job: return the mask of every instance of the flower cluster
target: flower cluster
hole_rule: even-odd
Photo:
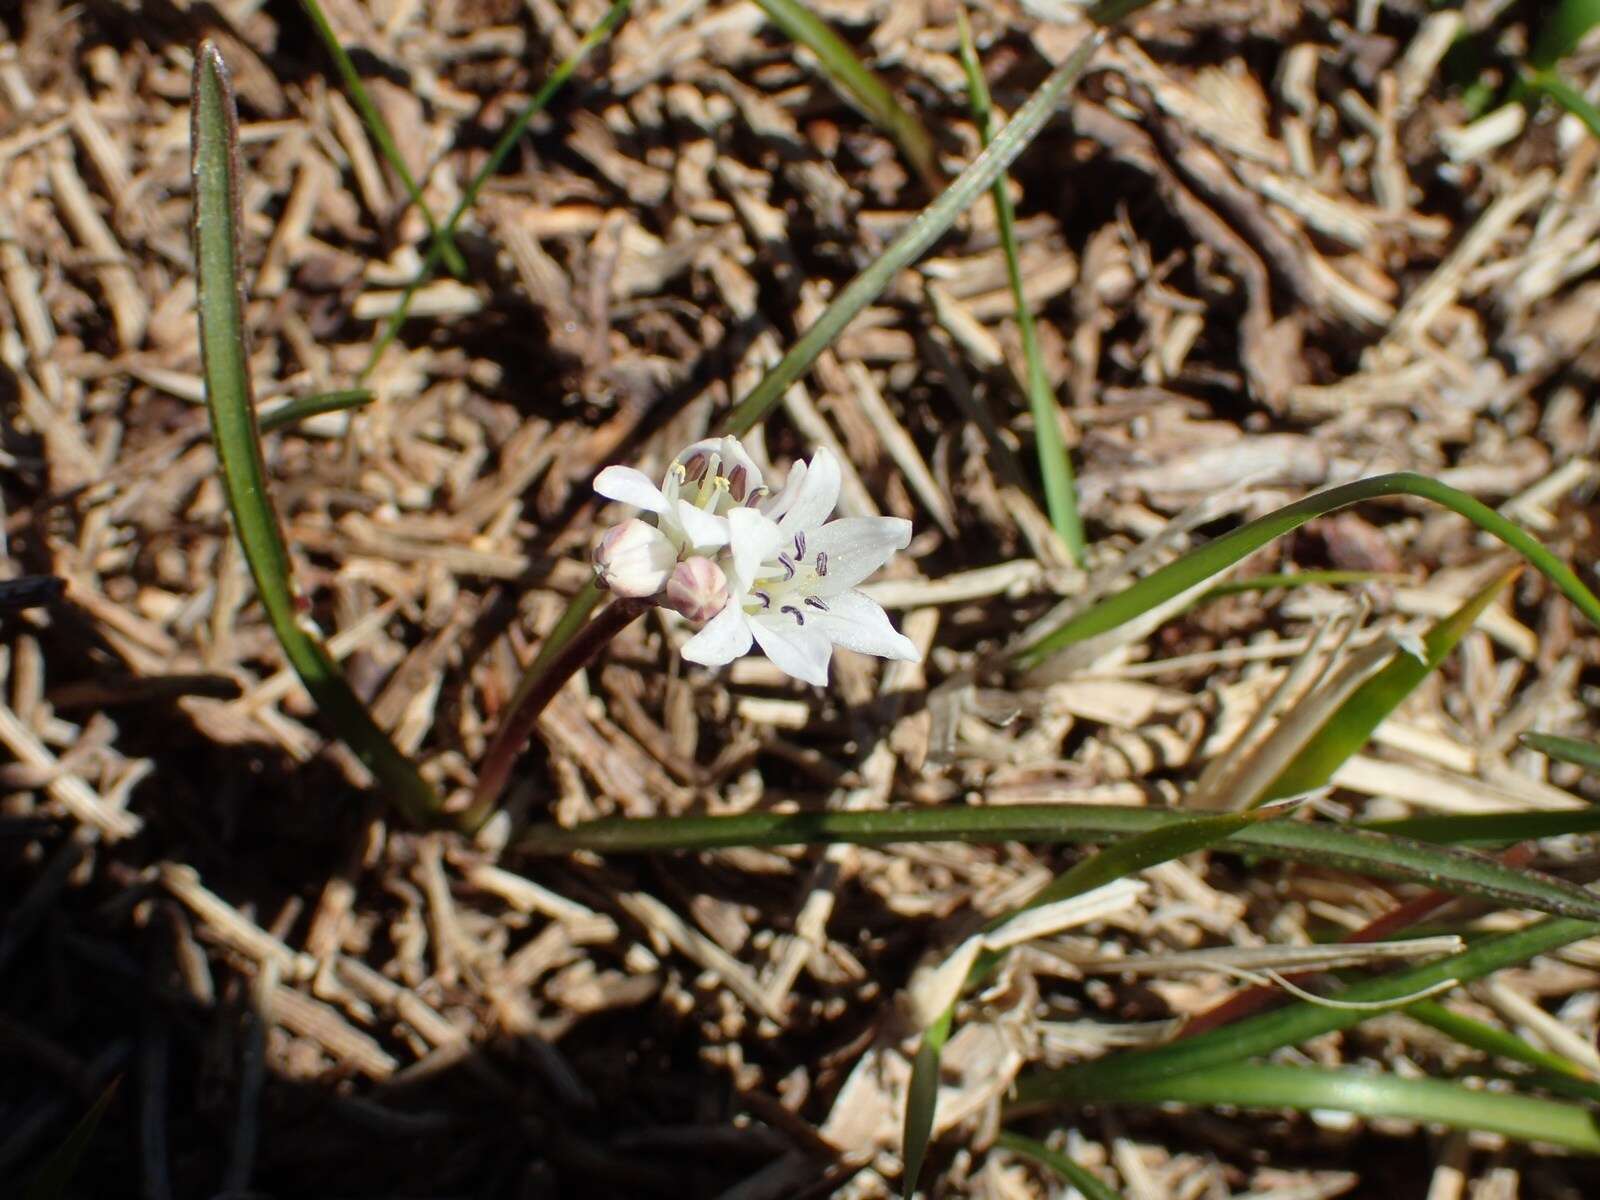
[[[882,607],[855,587],[910,542],[910,522],[895,517],[829,519],[840,493],[840,466],[830,450],[819,448],[809,463],[796,462],[784,486],[775,493],[764,484],[762,473],[735,438],[727,437],[696,441],[673,460],[660,487],[636,469],[612,465],[598,475],[593,486],[600,495],[636,506],[653,516],[654,522],[634,517],[606,531],[594,556],[598,582],[621,597],[654,599],[704,627],[682,647],[686,660],[720,666],[759,647],[782,671],[807,682],[825,686],[834,645],[891,659],[918,660],[916,646],[892,627]]]

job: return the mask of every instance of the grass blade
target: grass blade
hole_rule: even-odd
[[[1444,660],[1481,615],[1522,570],[1520,564],[1500,574],[1453,613],[1437,622],[1423,638],[1425,657],[1421,661],[1406,651],[1398,650],[1391,661],[1347,698],[1311,737],[1293,760],[1250,803],[1254,804],[1309,792],[1326,784],[1341,765],[1358,751],[1396,707]]]
[[[1591,771],[1600,771],[1600,745],[1579,740],[1545,733],[1529,732],[1520,737],[1522,743],[1552,758],[1582,767]]]
[[[114,1080],[102,1093],[95,1103],[74,1127],[64,1142],[56,1148],[34,1174],[21,1195],[21,1200],[67,1200],[72,1178],[87,1154],[95,1133],[118,1088],[119,1080]]]
[[[615,0],[607,12],[547,78],[523,109],[497,140],[484,163],[471,180],[440,232],[432,241],[422,263],[375,342],[361,374],[362,378],[368,376],[403,326],[417,291],[429,281],[442,260],[445,245],[452,239],[462,219],[473,206],[486,183],[502,166],[535,117],[541,112],[592,51],[606,40],[619,24],[630,8],[631,0]]]
[[[898,271],[909,265],[938,240],[965,209],[1009,167],[1049,120],[1062,96],[1080,79],[1105,35],[1099,32],[1086,36],[1062,64],[1052,72],[983,152],[891,242],[880,257],[847,284],[812,326],[738,404],[723,423],[721,432],[740,437],[763,419],[789,387],[807,373],[817,357],[856,315],[880,294]]]
[[[411,201],[423,216],[432,237],[439,242],[442,258],[450,272],[457,277],[466,276],[466,265],[450,234],[440,228],[416,181],[398,148],[391,131],[365,87],[360,75],[317,0],[301,0],[302,5],[334,63],[351,98],[378,147],[405,187]]]
[[[1297,1001],[1283,1008],[1160,1047],[1114,1055],[1058,1071],[1036,1071],[1023,1075],[1017,1084],[1015,1110],[1020,1112],[1058,1103],[1094,1103],[1118,1089],[1128,1089],[1189,1074],[1211,1072],[1331,1032],[1350,1028],[1373,1016],[1371,1011]],[[1404,1003],[1406,998],[1451,980],[1465,984],[1600,932],[1600,923],[1564,918],[1547,918],[1523,929],[1483,938],[1461,953],[1345,987],[1329,998],[1364,1005],[1386,1002]]]
[[[1044,886],[1019,907],[992,920],[985,926],[985,933],[995,934],[1020,915],[1046,905],[1063,902],[1170,860],[1213,845],[1244,828],[1262,822],[1266,814],[1233,814],[1217,816],[1188,817],[1118,842],[1076,864]],[[914,1190],[933,1125],[940,1055],[951,1030],[961,991],[957,992],[925,1030],[914,1062],[906,1117],[904,1146],[907,1165],[902,1191],[908,1198]],[[1003,961],[1006,951],[985,946],[979,950],[961,986],[963,991],[989,978]]]
[[[1551,10],[1534,41],[1527,58],[1528,64],[1537,71],[1548,71],[1574,50],[1593,27],[1600,22],[1600,0],[1560,0]]]
[[[1444,1080],[1403,1078],[1369,1071],[1261,1064],[1234,1064],[1154,1082],[1120,1085],[1114,1079],[1094,1102],[1177,1103],[1255,1108],[1328,1109],[1372,1117],[1394,1117],[1464,1129],[1481,1130],[1527,1141],[1549,1143],[1600,1155],[1600,1125],[1588,1107],[1529,1096],[1488,1091]]]
[[[1513,522],[1465,493],[1414,472],[1398,472],[1355,481],[1308,497],[1251,522],[1182,557],[1078,615],[1015,654],[1017,666],[1034,667],[1061,648],[1119,626],[1218,573],[1282,534],[1292,531],[1313,518],[1359,502],[1381,497],[1409,495],[1431,500],[1453,510],[1511,547],[1546,576],[1599,629],[1600,602],[1569,567]]]
[[[374,395],[369,388],[353,388],[321,393],[289,401],[259,416],[259,430],[264,434],[275,432],[321,414],[360,408],[372,402]]]
[[[996,1146],[1035,1161],[1055,1172],[1073,1188],[1089,1200],[1122,1200],[1121,1196],[1084,1167],[1040,1142],[1010,1131],[1001,1131],[996,1140]]]
[[[1510,1032],[1457,1012],[1431,1000],[1422,1000],[1407,1006],[1406,1015],[1463,1043],[1488,1054],[1533,1066],[1539,1070],[1589,1084],[1592,1098],[1600,1100],[1600,1088],[1595,1088],[1588,1071],[1568,1058],[1539,1048]]]
[[[900,102],[876,74],[865,65],[846,42],[799,0],[756,0],[771,21],[792,40],[812,50],[833,82],[893,139],[930,193],[938,193],[944,179],[930,136],[920,120]]]
[[[1055,530],[1069,550],[1074,564],[1083,565],[1085,537],[1078,505],[1072,465],[1061,434],[1062,414],[1044,366],[1033,315],[1026,297],[1015,234],[1015,213],[1007,186],[1007,177],[1003,174],[991,185],[1000,242],[1003,248],[1027,373],[1026,390],[1035,426],[1035,440],[1048,512]],[[973,42],[964,8],[956,9],[961,35],[961,61],[967,77],[970,106],[985,149],[990,145],[996,132],[997,120]]]
[[[871,845],[928,841],[1071,843],[1101,842],[1190,821],[1187,814],[1140,807],[1105,806],[1009,805],[937,809],[907,808],[861,811],[768,812],[668,818],[607,818],[570,827],[543,824],[526,832],[518,847],[528,854],[564,854],[582,850],[613,854],[716,849],[736,847],[845,843]],[[1242,827],[1218,845],[1227,851],[1324,866],[1353,873],[1422,884],[1458,895],[1474,896],[1499,904],[1600,921],[1600,897],[1573,883],[1506,865],[1483,855],[1374,830],[1322,822],[1273,821]],[[1587,814],[1556,813],[1528,816],[1570,818]]]
[[[199,325],[208,412],[230,511],[263,607],[286,656],[324,716],[380,782],[384,796],[412,821],[422,825],[439,813],[439,798],[372,719],[300,614],[287,551],[270,498],[253,403],[243,312],[243,286],[239,260],[237,112],[225,65],[214,43],[205,41],[196,55],[192,99],[192,165],[195,202],[194,235],[198,273]]]
[[[1365,823],[1362,827],[1370,831],[1433,843],[1496,846],[1580,833],[1600,832],[1600,808],[1564,811],[1495,813],[1452,816],[1423,816]]]
[[[1600,109],[1579,90],[1554,69],[1525,71],[1519,81],[1527,91],[1543,96],[1557,103],[1582,122],[1594,136],[1600,137]]]

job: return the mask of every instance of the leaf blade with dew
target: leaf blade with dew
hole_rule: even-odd
[[[897,99],[888,86],[870,69],[835,31],[799,0],[756,0],[769,19],[790,39],[814,53],[831,80],[892,138],[930,193],[937,193],[942,183],[942,176],[932,139],[917,116]]]
[[[1600,771],[1600,745],[1576,739],[1539,732],[1531,732],[1521,735],[1520,741],[1525,745],[1556,760],[1579,766],[1591,771]]]
[[[1030,1159],[1055,1172],[1071,1187],[1083,1195],[1088,1200],[1122,1200],[1121,1195],[1085,1168],[1062,1153],[1052,1149],[1043,1143],[1008,1130],[1002,1130],[994,1141],[997,1147]]]
[[[72,1179],[83,1160],[106,1111],[117,1092],[120,1079],[116,1079],[104,1089],[99,1097],[59,1146],[54,1149],[34,1173],[21,1194],[20,1200],[67,1200]]]
[[[986,149],[894,238],[878,259],[852,279],[783,357],[728,414],[719,432],[741,437],[764,418],[789,387],[808,372],[818,356],[851,321],[888,286],[895,274],[925,252],[1025,149],[1052,115],[1061,97],[1080,79],[1105,35],[1098,33],[1088,34],[1018,110]]]
[[[894,274],[919,256],[945,232],[963,210],[1011,164],[1048,120],[1061,96],[1080,79],[1104,35],[1089,34],[1033,94],[990,146],[896,237],[876,262],[857,275],[834,299],[817,320],[727,416],[720,431],[737,437],[746,433],[774,407],[788,387],[802,377],[843,328],[887,287]],[[518,695],[532,694],[540,685],[542,674],[585,625],[584,617],[596,607],[600,596],[591,583],[573,600],[517,688]]]
[[[1513,549],[1549,579],[1596,627],[1600,629],[1600,600],[1586,587],[1573,570],[1513,522],[1459,490],[1412,472],[1397,472],[1356,481],[1319,492],[1255,520],[1192,551],[1072,618],[1016,653],[1015,664],[1024,668],[1036,666],[1061,648],[1119,626],[1226,569],[1269,542],[1316,517],[1359,502],[1384,497],[1410,495],[1436,502],[1463,516]]]
[[[317,0],[301,0],[301,4],[334,64],[352,101],[385,159],[394,170],[426,223],[431,237],[440,241],[442,258],[450,272],[458,278],[466,277],[466,265],[450,234],[442,230],[397,145],[390,129],[365,86],[359,73]]]
[[[376,724],[319,640],[301,621],[287,548],[271,501],[254,409],[243,313],[243,284],[239,261],[237,113],[225,65],[214,43],[206,41],[199,47],[194,66],[191,132],[199,327],[206,400],[219,467],[235,529],[253,577],[259,599],[285,655],[328,722],[380,781],[384,797],[415,823],[424,824],[441,811],[437,795]]]
[[[1548,1143],[1600,1155],[1600,1128],[1593,1113],[1584,1106],[1520,1094],[1487,1091],[1444,1080],[1400,1077],[1371,1071],[1303,1065],[1233,1064],[1167,1079],[1130,1085],[1109,1081],[1095,1103],[1187,1104],[1197,1106],[1225,1105],[1252,1108],[1343,1111],[1362,1116],[1400,1118],[1493,1133],[1522,1140]]]
[[[1082,566],[1085,552],[1085,536],[1078,506],[1073,467],[1061,433],[1062,413],[1044,366],[1033,314],[1025,292],[1015,229],[1015,212],[1007,185],[1008,177],[1003,173],[991,187],[1000,243],[1003,250],[1026,371],[1025,389],[1035,425],[1035,442],[1049,517],[1076,565]],[[969,105],[984,148],[992,142],[996,127],[996,118],[963,6],[956,8],[960,33],[960,55],[968,86]]]
[[[1450,653],[1488,607],[1522,571],[1520,563],[1504,571],[1459,606],[1454,612],[1436,622],[1423,638],[1424,657],[1420,660],[1404,649],[1398,649],[1390,662],[1356,689],[1314,733],[1294,757],[1259,794],[1246,800],[1251,805],[1310,792],[1326,785],[1340,766],[1365,745],[1377,728]]]
[[[609,9],[550,74],[517,116],[496,141],[485,161],[473,177],[439,232],[443,238],[452,238],[465,215],[473,206],[486,183],[500,168],[535,117],[541,112],[592,51],[610,36],[631,6],[631,0],[614,0]],[[416,294],[432,277],[443,257],[445,242],[435,237],[416,273],[407,285],[374,344],[360,374],[363,379],[369,376],[407,319]]]
[[[1192,816],[1117,842],[1079,862],[1044,885],[1018,907],[987,922],[983,934],[993,937],[1024,913],[1084,895],[1149,868],[1218,843],[1239,830],[1264,821],[1267,813]],[[903,1138],[907,1165],[903,1193],[909,1197],[915,1188],[933,1125],[941,1051],[950,1033],[961,993],[990,976],[1004,958],[1005,951],[981,944],[948,1002],[939,997],[937,1015],[925,1028],[913,1064]]]
[[[1371,1005],[1388,1001],[1400,1007],[1450,981],[1465,984],[1600,933],[1600,923],[1561,917],[1546,918],[1520,930],[1485,936],[1460,953],[1348,985],[1329,996],[1337,1006],[1296,1001],[1285,1007],[1158,1047],[1112,1055],[1059,1070],[1036,1070],[1018,1079],[1013,1110],[1018,1113],[1061,1103],[1090,1103],[1113,1087],[1130,1087],[1194,1073],[1209,1072],[1326,1034],[1354,1027],[1374,1015]]]
[[[530,828],[517,843],[522,852],[543,855],[588,851],[611,854],[842,843],[872,845],[927,841],[1081,843],[1127,837],[1193,819],[1186,814],[1143,807],[1082,805],[1009,805],[939,809],[905,808],[859,811],[761,812],[716,816],[657,818],[606,818],[569,827],[547,825]],[[1600,898],[1574,883],[1505,865],[1490,857],[1373,830],[1324,822],[1274,821],[1243,827],[1218,845],[1220,849],[1407,882],[1512,907],[1600,920]]]
[[[262,434],[276,432],[321,414],[357,409],[371,403],[375,397],[373,392],[366,388],[352,388],[315,394],[287,402],[259,415],[259,429]]]

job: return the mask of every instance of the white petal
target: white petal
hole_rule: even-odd
[[[684,659],[709,666],[723,665],[747,653],[752,643],[751,627],[736,597],[730,602],[684,645],[681,654]]]
[[[759,616],[750,622],[757,643],[774,664],[791,676],[818,686],[826,686],[832,647],[827,636],[794,622],[792,614],[778,613],[768,616]]]
[[[779,528],[775,522],[753,509],[741,507],[730,511],[727,518],[733,555],[732,563],[736,594],[740,594],[749,587],[758,567],[775,553],[781,540]]]
[[[806,555],[812,559],[826,554],[827,574],[816,583],[814,594],[826,598],[852,588],[882,566],[894,553],[910,544],[911,523],[899,517],[843,518],[807,532]]]
[[[807,470],[806,465],[803,461],[796,461],[792,466],[782,488],[760,505],[760,510],[775,521],[779,520],[793,503],[803,485]]]
[[[659,513],[666,509],[667,501],[660,489],[645,475],[634,468],[614,465],[604,469],[596,476],[593,486],[595,491],[602,496],[636,506],[647,511]]]
[[[894,629],[882,607],[861,592],[849,590],[826,599],[827,611],[817,611],[809,606],[805,607],[806,627],[815,629],[840,647],[858,652],[907,661],[920,661],[921,655],[912,641]]]
[[[819,447],[813,455],[803,480],[790,506],[779,521],[781,533],[787,539],[820,525],[831,515],[838,501],[841,484],[841,473],[837,458],[825,447]]]
[[[703,549],[720,547],[728,544],[730,534],[727,520],[698,508],[686,500],[679,499],[676,515],[692,547]]]
[[[763,476],[760,468],[737,439],[728,435],[719,439],[715,448],[721,457],[720,474],[724,477],[730,477],[736,468],[743,467],[746,473],[746,486],[747,492],[763,485]]]

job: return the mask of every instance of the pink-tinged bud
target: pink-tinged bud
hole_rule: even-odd
[[[698,624],[707,621],[721,611],[730,599],[726,575],[716,563],[705,557],[696,556],[679,563],[673,571],[666,585],[666,605],[678,612],[690,621]]]
[[[593,558],[598,584],[623,598],[641,598],[656,595],[667,582],[677,560],[677,550],[669,538],[654,526],[638,518],[622,522],[606,531],[596,549]]]

